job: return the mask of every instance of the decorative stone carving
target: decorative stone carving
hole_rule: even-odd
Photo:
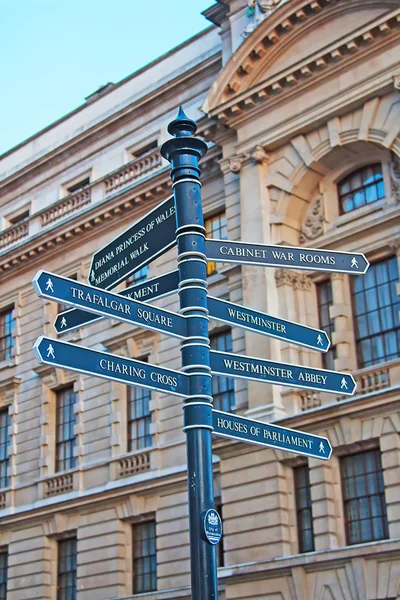
[[[312,240],[323,234],[323,223],[325,222],[323,194],[318,194],[314,201],[310,205],[308,209],[306,218],[301,228],[301,231],[299,237],[299,241],[302,245],[308,240]]]
[[[243,160],[243,158],[239,156],[235,156],[230,158],[229,159],[229,167],[230,171],[236,174],[240,172]]]
[[[400,91],[400,74],[397,74],[393,76],[394,89]]]
[[[309,276],[303,273],[300,273],[295,279],[293,284],[293,288],[298,290],[305,291],[310,291],[312,288],[312,281]]]
[[[389,166],[390,177],[391,181],[392,193],[397,203],[400,203],[400,158],[392,152],[392,160]],[[400,75],[399,78],[400,80]]]
[[[295,283],[299,275],[294,271],[287,269],[281,268],[275,269],[275,277],[277,288],[283,285],[287,285],[294,286]]]
[[[251,159],[257,164],[261,164],[268,161],[269,157],[269,156],[261,145],[256,145],[250,153]]]

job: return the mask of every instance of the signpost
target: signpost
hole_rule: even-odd
[[[253,380],[293,387],[327,392],[350,396],[354,394],[356,387],[356,382],[351,374],[307,367],[285,363],[280,363],[257,358],[216,351],[210,351],[211,371],[216,374]]]
[[[69,305],[82,308],[88,311],[104,317],[109,317],[154,331],[168,334],[182,339],[186,337],[186,321],[185,317],[161,308],[152,307],[147,304],[107,291],[97,288],[43,270],[38,272],[32,283],[36,292],[40,296]]]
[[[271,447],[290,452],[324,460],[328,460],[331,456],[332,452],[332,448],[328,439],[312,434],[267,423],[212,409],[214,434],[218,436],[234,439],[263,446]]]
[[[275,362],[223,352],[210,351],[208,322],[210,318],[321,351],[328,351],[330,342],[325,332],[275,317],[219,299],[207,296],[206,260],[211,261],[356,274],[365,274],[369,264],[363,254],[205,239],[199,176],[199,161],[208,149],[206,143],[195,136],[197,125],[180,110],[178,116],[167,128],[173,137],[162,145],[161,154],[170,162],[174,194],[131,227],[93,255],[88,285],[45,271],[39,271],[32,283],[39,296],[77,307],[59,314],[55,322],[57,332],[68,331],[107,316],[181,339],[182,368],[180,372],[45,337],[38,338],[33,349],[39,362],[132,385],[136,385],[181,396],[185,399],[183,406],[187,451],[192,600],[217,600],[216,546],[222,535],[221,519],[214,508],[212,463],[212,434],[328,460],[333,450],[328,440],[319,436],[253,420],[212,409],[211,374],[252,379],[268,383],[348,395],[354,394],[356,385],[351,374]],[[178,270],[137,285],[118,293],[107,291],[176,244],[178,245]],[[140,302],[158,298],[179,289],[180,315]]]
[[[188,393],[188,377],[183,373],[169,369],[154,366],[144,362],[115,355],[42,336],[36,340],[33,350],[39,362],[107,379],[130,385],[136,385],[150,389],[157,390],[180,396],[186,397]]]
[[[118,292],[119,296],[146,302],[160,298],[178,291],[179,277],[179,272],[176,270],[163,275],[149,279]],[[96,314],[90,313],[80,309],[73,308],[60,312],[57,316],[54,323],[54,327],[57,333],[64,333],[95,322],[104,318]]]
[[[329,349],[330,341],[325,331],[312,328],[282,319],[223,300],[209,296],[208,303],[210,318],[226,323],[230,324],[272,337],[288,341],[292,343],[325,352]]]
[[[241,264],[311,270],[315,271],[338,272],[352,274],[365,274],[370,264],[363,254],[315,249],[268,245],[222,240],[206,239],[206,250],[207,260],[214,262],[231,262]]]
[[[174,199],[172,195],[132,226],[93,255],[89,273],[88,280],[91,285],[105,289],[110,289],[125,279],[131,274],[143,267],[176,244]]]

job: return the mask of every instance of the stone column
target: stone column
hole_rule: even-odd
[[[272,244],[271,227],[271,218],[272,208],[266,183],[268,157],[261,146],[257,146],[252,152],[245,156],[240,169],[241,240],[246,242]],[[274,269],[255,266],[242,266],[243,304],[257,310],[278,316],[280,312]],[[248,382],[248,417],[274,419],[285,416],[285,412],[281,400],[279,386],[255,382]],[[246,331],[245,336],[245,347],[247,355],[276,361],[280,361],[280,353],[279,342],[272,338]]]
[[[400,483],[399,479],[400,467],[400,437],[399,433],[395,428],[391,420],[386,419],[380,439],[381,458],[382,462],[383,474],[389,531],[389,538],[394,539],[400,537]],[[395,415],[392,420],[395,421]]]
[[[318,551],[339,547],[344,545],[344,531],[341,525],[343,522],[343,515],[341,494],[340,487],[340,474],[338,458],[334,456],[326,463],[316,459],[309,459],[311,491],[313,521],[315,541],[315,550]]]
[[[335,371],[353,371],[357,369],[354,335],[351,304],[351,298],[349,280],[349,276],[339,273],[334,273],[331,275],[332,287],[332,293],[333,303],[329,310],[330,317],[334,320],[334,330],[332,334],[332,345],[336,347]]]

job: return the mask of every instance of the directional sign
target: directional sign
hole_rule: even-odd
[[[299,388],[310,389],[350,396],[354,394],[357,385],[351,374],[319,369],[284,363],[276,362],[218,351],[210,351],[211,372],[217,374],[227,376],[236,377]]]
[[[179,282],[179,271],[175,270],[160,276],[149,279],[118,292],[119,296],[129,298],[146,302],[157,299],[177,291]],[[103,317],[78,309],[73,308],[59,313],[54,322],[54,326],[57,333],[64,333],[89,324],[102,319]]]
[[[164,309],[152,307],[147,304],[128,298],[124,298],[117,294],[87,285],[80,282],[44,271],[39,271],[32,282],[35,290],[39,296],[80,308],[104,317],[109,317],[154,331],[165,333],[182,339],[186,337],[186,319],[182,316]]]
[[[205,249],[208,261],[217,262],[229,262],[262,266],[280,267],[316,271],[339,272],[353,274],[364,274],[369,267],[369,263],[363,254],[315,249],[245,243],[222,240],[206,239]]]
[[[68,369],[82,373],[120,382],[129,385],[136,385],[150,389],[157,390],[180,396],[188,396],[188,375],[170,369],[157,367],[144,362],[128,358],[124,358],[116,355],[41,336],[36,341],[33,347],[34,352],[39,362],[62,368]]]
[[[95,253],[92,258],[88,279],[91,285],[105,289],[110,289],[147,264],[176,244],[176,232],[174,198],[171,196],[128,229]]]
[[[223,300],[209,296],[208,299],[208,308],[210,317],[216,320],[234,325],[269,336],[288,341],[296,344],[325,352],[329,349],[330,341],[327,335],[324,331],[305,326],[289,321],[277,318],[264,313]]]
[[[214,433],[219,436],[238,440],[288,451],[307,456],[324,460],[328,460],[332,453],[332,448],[328,439],[305,432],[269,424],[213,409],[212,413]]]

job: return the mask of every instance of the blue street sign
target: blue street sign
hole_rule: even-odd
[[[280,363],[251,357],[216,351],[210,351],[210,357],[211,369],[212,373],[227,376],[236,377],[292,387],[322,391],[350,396],[354,394],[356,387],[356,382],[351,374],[319,369],[284,363]]]
[[[179,271],[175,270],[160,276],[149,279],[118,292],[118,296],[127,297],[136,300],[147,302],[157,299],[175,292],[178,290],[179,278]],[[54,327],[57,333],[64,333],[92,323],[102,319],[103,317],[79,309],[73,308],[59,313],[54,322]]]
[[[40,336],[34,344],[33,349],[38,361],[42,363],[79,372],[130,385],[135,385],[180,396],[187,396],[189,391],[187,374],[169,369],[157,367],[144,362],[111,354],[46,337]]]
[[[117,294],[87,285],[80,282],[41,270],[37,274],[32,283],[37,294],[42,297],[76,307],[82,308],[88,312],[92,312],[103,317],[109,317],[154,331],[165,333],[181,339],[186,337],[186,322],[185,317],[164,309],[153,307],[147,304],[128,298],[124,298]]]
[[[223,240],[206,239],[206,250],[207,260],[215,262],[231,262],[241,264],[301,269],[312,271],[340,272],[351,274],[364,274],[369,267],[369,263],[363,254],[346,252],[284,246],[256,244]]]
[[[332,452],[331,444],[327,438],[318,436],[305,432],[274,425],[224,412],[213,409],[212,413],[214,433],[219,436],[283,450],[290,452],[324,460],[328,460],[331,456]]]
[[[272,337],[288,341],[295,344],[307,347],[325,352],[329,349],[330,341],[325,331],[315,329],[282,319],[223,300],[209,296],[208,299],[208,307],[210,318]]]
[[[105,289],[114,287],[133,273],[149,263],[176,244],[176,230],[174,200],[173,196],[171,196],[128,229],[98,251],[94,253],[89,271],[88,280],[91,285]]]

